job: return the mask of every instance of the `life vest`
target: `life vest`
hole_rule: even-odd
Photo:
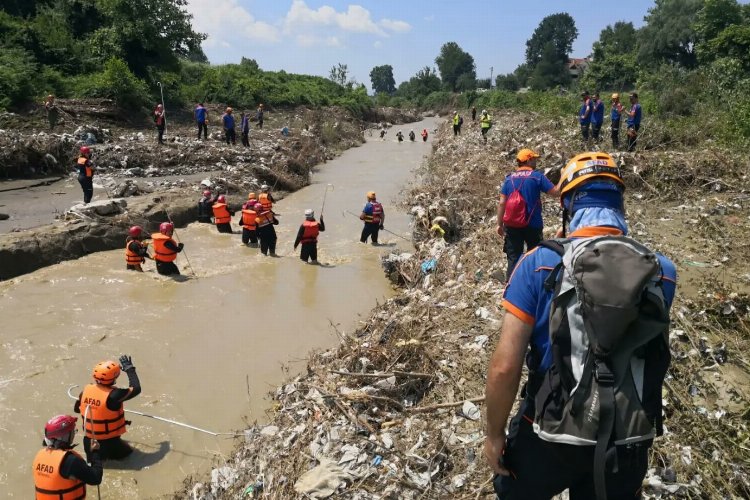
[[[33,463],[33,472],[36,495],[36,500],[77,500],[86,498],[86,485],[82,480],[73,478],[65,478],[60,475],[61,464],[68,453],[81,457],[76,451],[48,448],[44,448],[37,453]]]
[[[263,208],[264,211],[268,210],[269,211],[271,210],[273,206],[273,202],[269,199],[269,197],[268,193],[261,193],[259,196],[258,200]]]
[[[229,212],[225,203],[215,203],[212,208],[215,220],[215,224],[223,224],[231,222],[231,216]]]
[[[256,222],[258,228],[264,227],[268,225],[273,223],[273,213],[270,211],[264,211],[257,215]]]
[[[317,238],[320,232],[320,227],[318,221],[305,220],[302,224],[303,228],[304,228],[302,237],[300,242],[303,244],[312,243],[317,243]]]
[[[89,160],[83,156],[78,159],[77,164],[79,167],[79,173],[84,173],[87,178],[93,177],[93,169]]]
[[[253,210],[247,209],[242,209],[242,227],[251,231],[256,230],[256,225],[257,213]]]
[[[131,251],[130,248],[131,243],[135,243],[142,249],[144,246],[140,241],[136,240],[126,240],[126,246],[125,251],[126,263],[129,265],[137,265],[141,264],[145,262],[145,258],[139,254]]]
[[[426,129],[424,129],[421,133],[422,137],[425,138],[428,136],[428,133]]]
[[[154,233],[152,236],[154,247],[154,259],[161,262],[172,262],[176,260],[177,252],[169,249],[164,245],[169,241],[175,242],[170,237],[160,233]]]
[[[374,202],[370,202],[372,207],[372,215],[365,215],[364,221],[367,223],[379,224],[381,222],[383,213],[383,208],[381,204],[376,201],[372,201]]]
[[[113,411],[107,408],[106,403],[108,396],[114,388],[113,386],[106,386],[99,384],[90,384],[85,387],[81,397],[80,412],[84,417],[85,435],[90,438],[101,440],[111,439],[120,436],[126,432],[126,424],[124,416],[124,410],[122,405],[119,410]],[[86,418],[88,406],[90,409]]]

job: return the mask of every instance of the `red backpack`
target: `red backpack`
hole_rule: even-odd
[[[516,188],[514,185],[514,191],[511,193],[506,202],[505,212],[503,218],[503,223],[506,227],[513,228],[522,228],[528,225],[530,214],[527,215],[527,204],[520,192],[521,187],[528,177],[524,177]]]

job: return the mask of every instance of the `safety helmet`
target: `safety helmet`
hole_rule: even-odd
[[[261,187],[261,191],[263,191],[264,192],[269,190],[270,188],[267,184],[263,184]]]
[[[160,233],[169,236],[171,236],[174,230],[174,226],[172,223],[168,222],[164,222],[160,224],[159,229]]]
[[[307,209],[304,211],[304,215],[306,219],[313,219],[314,217],[314,210],[312,209]]]
[[[265,106],[261,103],[260,105],[259,103],[259,107],[261,108]]]
[[[613,93],[610,98],[614,100],[619,99],[619,93]]]
[[[482,111],[482,114],[487,114],[487,112],[484,108]]]
[[[255,200],[256,198],[256,193],[254,192],[250,192],[248,195],[248,200]]]
[[[65,415],[57,415],[49,420],[44,427],[45,438],[49,440],[67,440],[70,435],[76,428],[77,417]]]
[[[561,176],[558,187],[562,199],[570,192],[595,179],[600,180],[610,180],[620,185],[624,189],[625,185],[619,169],[614,160],[608,153],[600,152],[588,152],[577,155],[568,162],[561,172]]]
[[[90,155],[91,151],[89,147],[85,146],[82,146],[80,149],[80,154],[86,156]]]
[[[200,185],[209,188],[213,185],[209,179],[205,179],[201,181]]]
[[[128,231],[129,236],[136,238],[140,237],[143,233],[143,229],[139,226],[135,225],[135,226],[130,227]]]
[[[203,192],[203,196],[206,197],[210,197],[212,193],[211,192],[210,190],[204,190]]]
[[[118,363],[111,360],[99,362],[93,369],[93,377],[99,384],[108,385],[112,385],[120,375],[121,369]]]
[[[226,199],[224,195],[219,195],[217,199],[217,202],[220,203],[226,203]]]
[[[517,155],[516,159],[518,163],[528,163],[531,159],[540,157],[540,155],[531,149],[526,148],[520,150]]]
[[[376,193],[373,191],[369,191],[371,192],[367,192],[367,199],[376,199]]]
[[[227,107],[226,109],[226,113],[230,113],[230,115],[233,111],[234,110],[230,107]]]

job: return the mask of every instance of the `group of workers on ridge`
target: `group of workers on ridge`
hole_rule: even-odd
[[[612,145],[613,149],[619,149],[620,143],[619,138],[622,116],[626,117],[627,151],[631,152],[635,151],[637,139],[642,119],[642,109],[636,92],[629,94],[630,108],[626,109],[620,101],[619,93],[612,93],[611,98],[611,108],[610,112],[611,128],[610,127]],[[587,90],[581,93],[582,104],[578,114],[583,142],[586,147],[590,147],[592,141],[597,144],[601,142],[600,132],[604,122],[605,108],[604,102],[601,100],[598,92],[591,96]]]

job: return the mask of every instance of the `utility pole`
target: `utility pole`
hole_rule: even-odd
[[[490,89],[492,89],[493,85],[493,77],[494,67],[491,66],[490,68],[491,72],[490,79]]]

